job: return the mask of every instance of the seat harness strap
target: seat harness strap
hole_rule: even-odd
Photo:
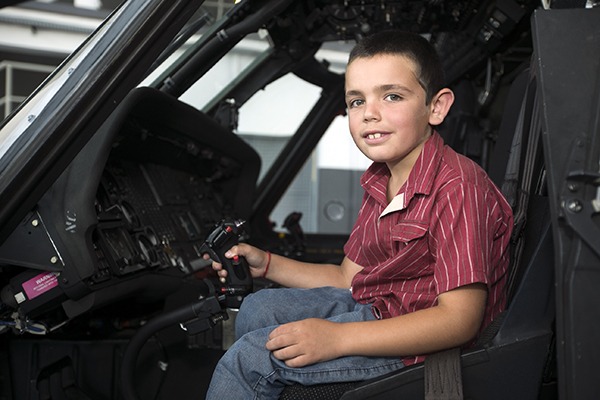
[[[425,360],[424,365],[425,400],[463,400],[463,395],[462,378],[460,360],[460,348],[457,347],[429,355]]]

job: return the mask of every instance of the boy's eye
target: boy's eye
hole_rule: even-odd
[[[361,99],[353,99],[355,100],[350,100],[348,103],[348,107],[351,108],[353,108],[361,105],[365,102]]]
[[[396,94],[389,94],[385,96],[385,99],[391,101],[398,101],[402,100],[402,97],[400,95]]]

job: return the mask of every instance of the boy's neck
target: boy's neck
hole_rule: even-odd
[[[434,134],[432,129],[424,138],[423,142],[410,153],[396,163],[387,163],[387,166],[390,172],[390,176],[387,184],[386,197],[389,203],[397,194],[408,179],[409,176],[413,168],[422,152],[426,142]]]
[[[417,151],[412,153],[400,162],[393,165],[387,165],[390,172],[390,176],[388,181],[386,195],[388,202],[395,197],[406,182],[416,162],[422,151],[424,144],[421,144],[420,149]]]
[[[387,201],[390,202],[398,193],[400,189],[406,181],[410,172],[410,171],[403,176],[398,176],[391,172],[387,185],[386,194]]]

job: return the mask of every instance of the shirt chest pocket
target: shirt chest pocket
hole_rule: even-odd
[[[391,228],[391,234],[392,248],[396,255],[401,252],[411,251],[412,248],[416,247],[427,246],[425,238],[426,234],[428,231],[429,225],[421,221],[402,221]]]
[[[404,221],[392,227],[391,234],[391,244],[394,253],[388,264],[389,268],[385,268],[384,278],[392,280],[409,280],[416,279],[425,275],[430,275],[429,265],[430,258],[431,260],[427,236],[429,225],[420,221]]]

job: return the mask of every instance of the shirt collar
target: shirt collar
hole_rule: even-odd
[[[442,160],[444,142],[441,136],[435,130],[431,137],[425,143],[422,151],[414,165],[405,185],[405,190],[407,199],[412,198],[416,194],[430,195],[436,175]]]
[[[361,177],[361,185],[366,192],[381,204],[385,208],[380,217],[395,211],[403,210],[408,204],[415,194],[430,195],[434,183],[434,179],[441,162],[444,143],[440,135],[434,131],[431,137],[426,141],[420,154],[411,171],[407,180],[392,201],[388,204],[386,195],[387,185],[389,178],[389,170],[385,164],[374,162]]]

